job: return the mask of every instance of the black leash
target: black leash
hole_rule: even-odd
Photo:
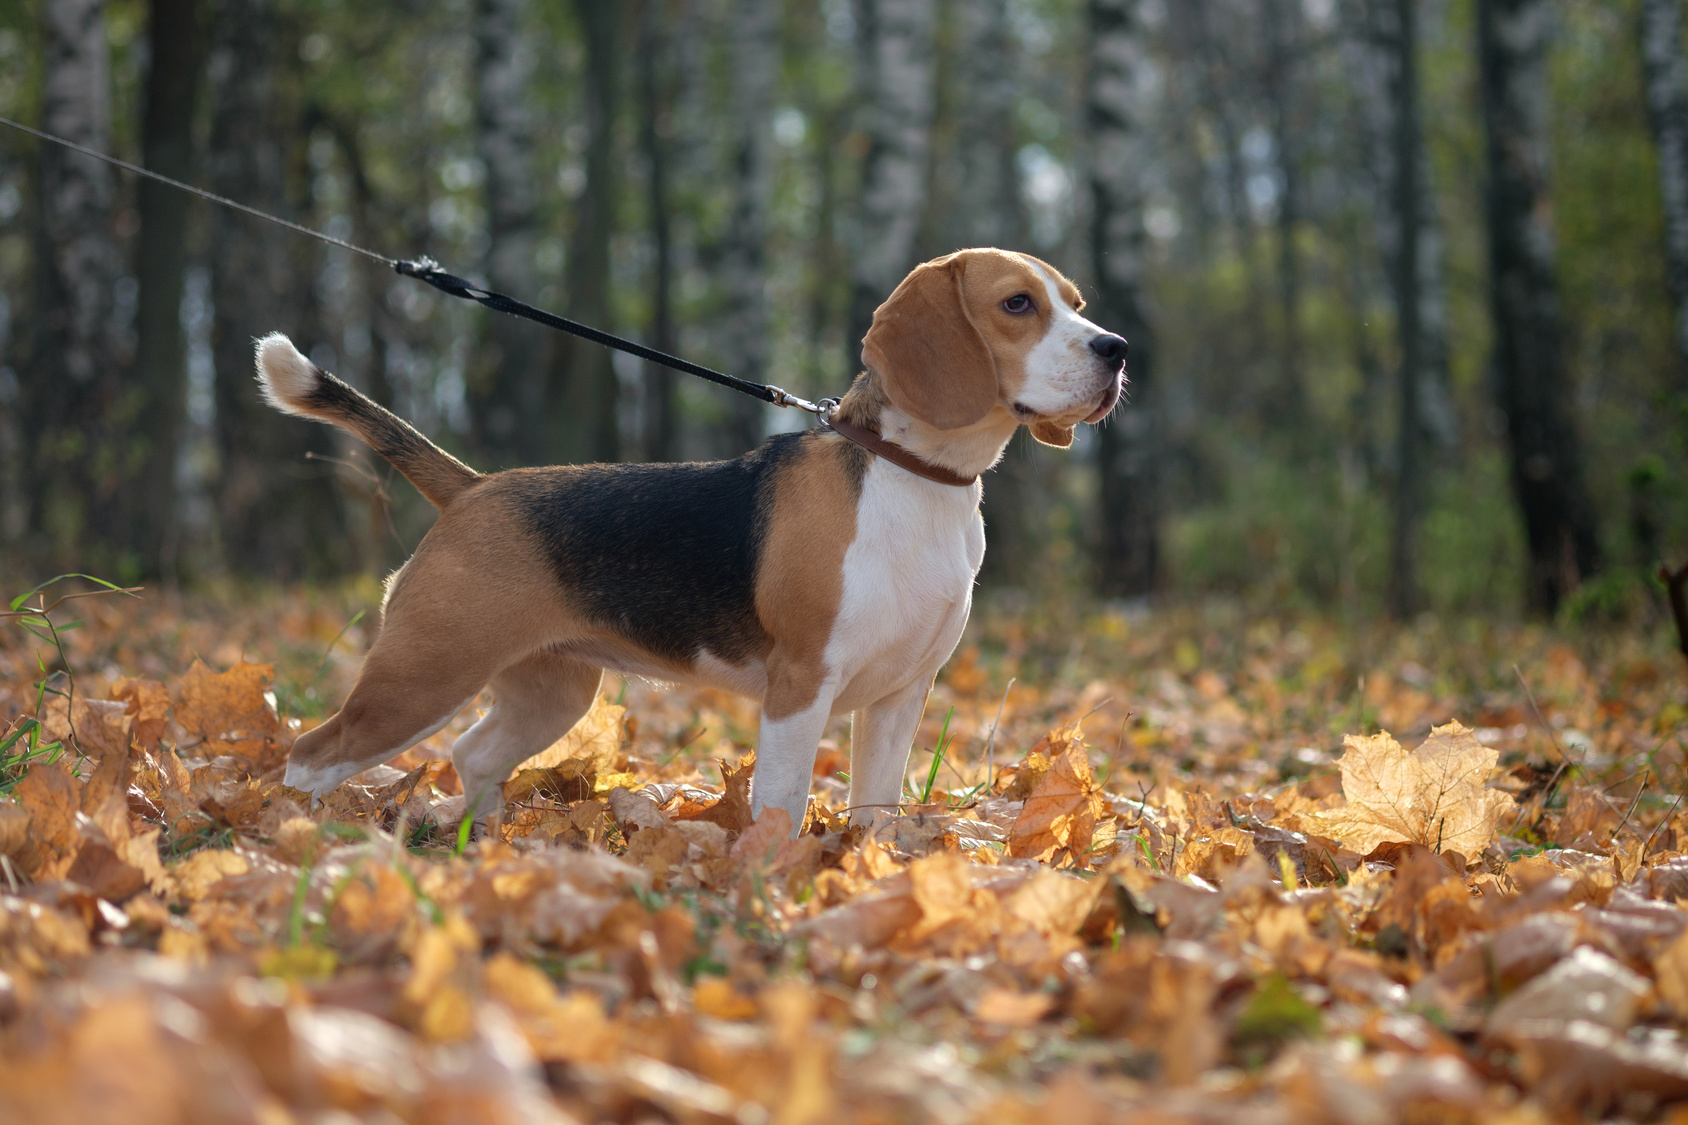
[[[541,310],[508,296],[475,285],[442,269],[439,264],[426,256],[412,261],[395,259],[157,173],[2,116],[0,123],[42,139],[219,204],[378,261],[404,276],[420,280],[448,294],[588,340],[674,370],[690,374],[781,407],[794,407],[815,414],[826,422],[836,400],[827,399],[815,404],[773,385],[755,383],[720,372],[587,325]]]

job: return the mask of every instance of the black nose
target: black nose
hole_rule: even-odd
[[[1111,364],[1123,363],[1128,351],[1128,342],[1122,337],[1111,334],[1102,334],[1092,339],[1089,343],[1090,349],[1103,360]]]

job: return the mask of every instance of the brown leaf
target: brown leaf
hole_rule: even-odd
[[[30,814],[24,806],[11,800],[0,800],[0,854],[15,859],[21,858],[29,842],[29,832]]]
[[[151,752],[157,748],[169,721],[170,703],[168,690],[163,683],[146,679],[122,678],[113,685],[110,692],[111,699],[124,702],[133,726],[132,738],[135,746],[143,752]]]
[[[273,665],[238,662],[225,673],[214,673],[197,659],[180,680],[180,699],[175,716],[186,732],[205,740],[204,752],[209,758],[228,753],[250,761],[255,771],[279,763],[291,741],[290,733],[281,725],[268,694],[273,677]]]
[[[20,858],[20,866],[32,879],[47,881],[62,878],[73,862],[83,838],[76,825],[76,816],[80,809],[80,792],[64,762],[34,763],[14,790],[14,796],[30,813],[28,845]]]
[[[749,794],[756,754],[752,751],[743,757],[737,767],[721,766],[724,779],[724,791],[720,800],[702,809],[694,816],[686,818],[715,823],[730,832],[739,832],[750,826],[752,819]]]
[[[1089,850],[1104,803],[1099,787],[1095,784],[1082,741],[1075,736],[1067,741],[1064,749],[1032,791],[1010,831],[1007,843],[1010,855],[1045,860],[1050,859],[1058,848],[1065,848],[1072,857],[1081,857]]]
[[[1434,729],[1425,742],[1409,754],[1387,732],[1371,737],[1347,736],[1345,753],[1340,762],[1346,807],[1307,815],[1303,819],[1313,830],[1341,841],[1345,847],[1364,853],[1387,841],[1411,842],[1436,849],[1458,851],[1470,859],[1478,856],[1493,838],[1501,816],[1515,804],[1507,794],[1485,787],[1498,762],[1498,752],[1478,742],[1469,730],[1456,721]]]
[[[542,770],[557,767],[568,761],[580,761],[576,775],[607,774],[615,771],[623,741],[626,707],[611,703],[607,696],[599,695],[591,709],[563,737],[549,747],[522,763],[516,770]]]

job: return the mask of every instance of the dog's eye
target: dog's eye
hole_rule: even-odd
[[[1031,299],[1026,294],[1016,294],[1003,302],[1004,309],[1010,313],[1017,314],[1029,311],[1032,307]]]

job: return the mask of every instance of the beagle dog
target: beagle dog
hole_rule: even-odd
[[[1121,398],[1127,342],[1086,320],[1077,287],[1039,259],[995,249],[972,249],[921,264],[877,310],[861,351],[865,368],[834,410],[838,425],[779,435],[737,460],[705,463],[561,466],[479,474],[434,445],[407,423],[308,361],[279,332],[257,342],[257,364],[263,395],[278,410],[331,423],[362,439],[403,473],[441,513],[411,558],[388,580],[381,630],[341,711],[293,743],[285,783],[319,795],[437,731],[489,685],[495,703],[453,746],[470,817],[498,808],[499,786],[516,766],[566,734],[594,702],[605,667],[661,682],[696,682],[760,700],[762,717],[751,808],[784,808],[796,829],[804,820],[818,743],[831,716],[851,714],[850,802],[854,821],[899,802],[912,744],[934,677],[961,637],[985,547],[978,476],[996,462],[1019,424],[1048,446],[1069,447],[1076,423],[1102,420]]]

